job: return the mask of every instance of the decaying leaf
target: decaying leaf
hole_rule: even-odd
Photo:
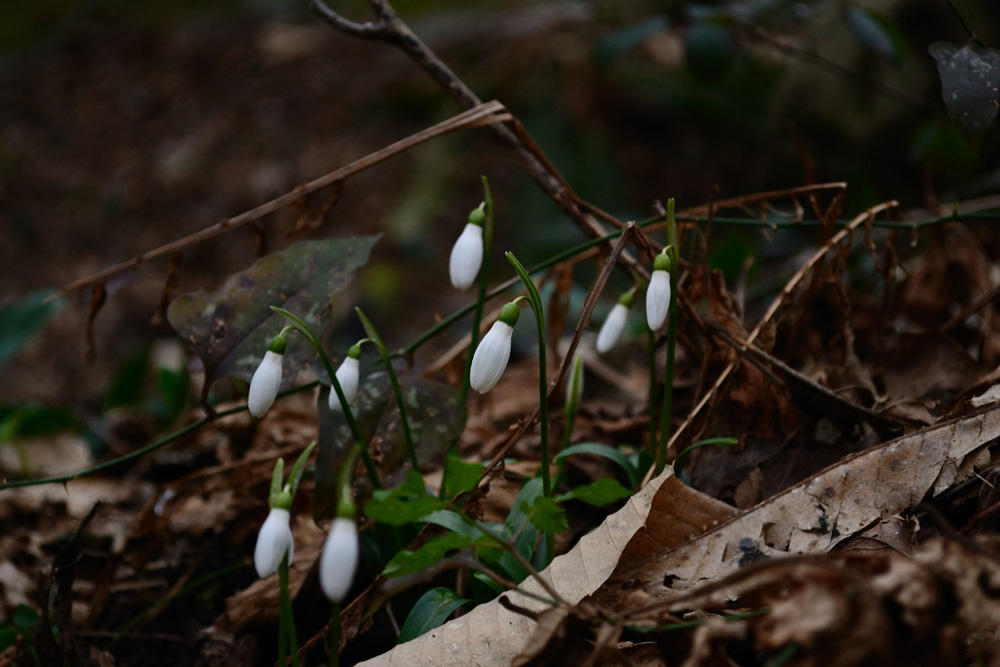
[[[962,47],[943,42],[935,42],[929,46],[929,52],[936,62],[942,83],[942,96],[949,115],[966,134],[977,137],[984,133],[997,114],[1000,97],[1000,51],[971,45]]]
[[[171,303],[167,311],[168,319],[178,334],[192,346],[202,361],[205,369],[205,391],[219,378],[227,375],[249,381],[264,354],[270,341],[288,322],[271,310],[270,306],[281,306],[315,327],[333,294],[345,288],[353,279],[355,271],[366,263],[371,249],[381,236],[374,235],[297,243],[284,250],[263,257],[246,270],[228,277],[217,289],[200,291],[180,296]],[[315,351],[302,335],[289,335],[283,368],[283,385],[289,384],[299,370],[307,367],[316,357]]]

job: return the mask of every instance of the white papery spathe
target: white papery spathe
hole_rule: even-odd
[[[484,251],[483,234],[483,228],[478,224],[468,223],[455,243],[451,252],[449,265],[451,282],[456,289],[465,290],[474,283],[482,264]]]
[[[290,564],[294,553],[294,546],[290,523],[290,515],[288,509],[272,508],[259,532],[254,554],[254,565],[260,578],[266,578],[277,572],[283,558],[287,554]]]
[[[484,394],[490,391],[498,382],[508,363],[511,350],[513,327],[503,322],[498,320],[484,337],[475,352],[470,371],[470,386],[478,392]]]
[[[261,418],[273,404],[281,384],[283,354],[268,350],[252,378],[250,385],[248,397],[248,407],[250,414],[257,418]]]
[[[356,525],[353,520],[345,518],[336,518],[333,524],[322,551],[319,574],[321,586],[328,599],[337,603],[342,602],[351,587],[359,558],[359,545]]]
[[[597,351],[602,354],[606,353],[614,347],[620,339],[625,330],[628,318],[629,308],[621,303],[617,303],[612,309],[602,325],[597,337],[596,346]]]
[[[359,360],[351,356],[347,356],[336,371],[336,377],[344,394],[346,401],[349,402],[353,400],[357,393],[359,384]],[[340,411],[342,407],[336,392],[331,385],[331,390],[329,396],[329,407],[331,410]]]
[[[669,271],[659,270],[654,270],[646,294],[646,308],[647,324],[652,331],[657,331],[666,320],[669,309],[671,295],[670,276]]]

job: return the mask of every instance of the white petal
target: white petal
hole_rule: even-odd
[[[603,324],[598,335],[596,343],[596,348],[599,353],[605,353],[612,349],[621,337],[626,327],[629,309],[621,303],[617,303],[612,309]]]
[[[450,279],[455,288],[463,290],[472,285],[480,269],[483,258],[483,232],[481,226],[468,223],[454,245],[450,257]]]
[[[336,372],[336,378],[340,384],[346,400],[349,402],[353,400],[357,393],[359,382],[359,360],[348,356],[343,361]],[[341,405],[336,392],[331,385],[329,400],[329,406],[331,410],[341,410]]]
[[[511,350],[511,342],[513,327],[501,321],[497,321],[483,339],[475,351],[470,371],[470,386],[480,393],[487,393],[496,385],[506,368]]]
[[[342,601],[351,587],[359,558],[357,529],[353,520],[338,518],[334,522],[326,541],[321,555],[319,576],[322,589],[329,599],[336,602]]]
[[[253,416],[259,418],[263,416],[272,405],[280,387],[282,376],[282,355],[276,353],[269,350],[255,372],[250,384],[248,399],[248,409]]]
[[[651,330],[656,331],[663,325],[668,313],[670,301],[670,277],[668,272],[660,270],[653,272],[646,294],[646,308],[647,324]]]
[[[259,532],[254,554],[254,562],[256,570],[260,578],[266,578],[276,573],[281,562],[287,552],[290,564],[294,553],[294,544],[290,525],[290,516],[288,510],[273,508],[270,512]]]

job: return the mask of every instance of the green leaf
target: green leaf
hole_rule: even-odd
[[[977,138],[983,134],[996,116],[1000,99],[1000,51],[983,47],[969,46],[960,47],[946,42],[935,42],[929,46],[929,52],[936,62],[942,83],[942,96],[949,115],[960,127],[966,135]]]
[[[27,605],[22,603],[17,606],[12,614],[11,621],[14,626],[25,629],[30,629],[36,626],[39,619],[39,614],[33,609]]]
[[[633,489],[637,488],[641,482],[642,474],[627,456],[618,449],[598,443],[581,443],[562,450],[553,460],[559,464],[570,456],[580,454],[590,454],[604,457],[620,465],[624,470]]]
[[[149,349],[147,348],[137,354],[133,355],[119,366],[108,392],[104,399],[104,411],[120,407],[131,407],[141,405],[144,401],[146,382],[150,367]]]
[[[285,325],[285,318],[271,310],[269,306],[280,306],[298,315],[316,331],[333,295],[350,284],[356,271],[367,262],[370,251],[380,236],[374,236],[356,237],[301,242],[261,258],[246,270],[230,276],[215,290],[204,290],[180,296],[170,304],[167,314],[171,324],[181,337],[189,343],[201,359],[205,370],[205,391],[221,376],[230,376],[250,381],[271,340]],[[283,361],[283,385],[287,386],[300,370],[311,367],[317,353],[302,335],[288,335],[288,346]]]
[[[450,551],[472,546],[473,542],[469,537],[455,533],[447,533],[443,535],[432,537],[423,545],[415,551],[404,550],[396,554],[390,561],[383,571],[383,575],[388,578],[392,578],[414,573],[430,567],[444,559]]]
[[[631,492],[611,477],[605,477],[587,485],[580,486],[567,493],[556,498],[556,502],[565,502],[571,499],[577,499],[595,506],[601,506],[630,496]]]
[[[373,491],[373,497],[365,507],[365,513],[370,517],[384,523],[397,526],[422,520],[423,517],[444,507],[445,503],[427,492],[422,476],[418,471],[410,470],[400,485],[390,490],[382,489]]]
[[[452,590],[442,587],[436,587],[424,593],[414,606],[401,628],[397,643],[402,644],[422,635],[431,630],[444,624],[453,612],[469,601],[460,597]]]
[[[34,404],[20,405],[0,406],[0,442],[19,440],[27,438],[42,437],[64,430],[80,430],[82,425],[70,411],[64,408],[50,407]]]
[[[17,301],[0,308],[0,366],[14,355],[62,306],[64,302],[60,299],[49,303],[44,302],[54,293],[50,290],[41,290],[29,294]]]
[[[446,461],[446,468],[444,477],[446,497],[453,498],[459,494],[473,490],[477,485],[482,474],[483,468],[481,464],[473,462],[464,462],[455,451],[449,451]]]
[[[453,532],[464,535],[473,540],[475,540],[483,536],[483,532],[477,527],[464,519],[456,511],[443,509],[431,513],[423,517],[422,521],[443,527]]]
[[[466,411],[455,388],[439,382],[403,375],[399,379],[410,425],[416,444],[418,462],[422,465],[438,462],[465,427]],[[365,442],[374,439],[380,446],[379,474],[383,485],[389,487],[399,483],[408,469],[408,453],[400,421],[398,407],[387,375],[384,371],[363,376],[356,398],[351,407]],[[353,439],[342,412],[330,410],[328,406],[329,387],[324,387],[319,393],[317,408],[320,423],[316,461],[313,513],[317,520],[333,517],[339,495],[339,469]]]
[[[568,530],[569,526],[567,517],[564,510],[558,505],[554,499],[544,496],[538,496],[531,504],[523,503],[522,507],[532,524],[540,531],[554,534]]]
[[[674,462],[674,468],[676,472],[681,471],[692,451],[698,448],[706,446],[733,446],[738,444],[738,439],[730,437],[722,437],[718,438],[710,438],[699,441],[685,448],[677,457]]]

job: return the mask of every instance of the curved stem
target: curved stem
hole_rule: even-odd
[[[415,446],[407,414],[404,398],[400,384],[387,349],[382,339],[374,325],[361,309],[356,307],[355,309],[372,343],[377,349],[389,376],[400,414],[400,419],[411,463],[414,470],[419,471],[419,467],[417,459]]]
[[[546,348],[544,314],[541,298],[533,281],[526,270],[511,252],[507,252],[506,257],[518,274],[528,293],[528,299],[535,317],[539,347],[539,388],[540,410],[539,419],[541,435],[542,476],[544,496],[550,497],[552,492],[549,464],[549,433],[548,414]]]
[[[340,603],[333,600],[332,605],[331,617],[329,629],[329,667],[338,667],[339,663],[339,654],[340,632],[341,628],[340,619]]]
[[[672,197],[667,204],[667,237],[668,251],[671,255],[670,288],[670,301],[668,311],[668,324],[667,353],[664,381],[662,410],[660,418],[660,437],[656,460],[656,474],[661,473],[667,462],[667,448],[671,433],[671,424],[674,366],[675,361],[677,300],[676,296],[677,278],[680,269],[679,258],[679,244],[675,211],[675,202]]]
[[[656,332],[647,327],[647,357],[649,382],[648,397],[648,409],[649,451],[654,464],[658,457],[657,440],[657,422],[656,418],[658,413],[656,407]]]
[[[285,630],[279,634],[284,636],[293,667],[299,667],[298,647],[295,627],[289,592],[289,566],[287,552],[279,566],[279,612],[280,616],[279,623]],[[279,664],[284,665],[286,661],[283,657],[284,649],[279,640]]]
[[[361,433],[331,362],[320,342],[307,323],[285,309],[275,306],[271,306],[272,310],[280,314],[293,323],[295,327],[312,345],[317,351],[330,379],[332,388],[336,393],[348,426],[354,440],[360,449],[363,460],[371,482],[376,489],[382,488],[376,469],[367,449],[363,444],[365,440]]]

